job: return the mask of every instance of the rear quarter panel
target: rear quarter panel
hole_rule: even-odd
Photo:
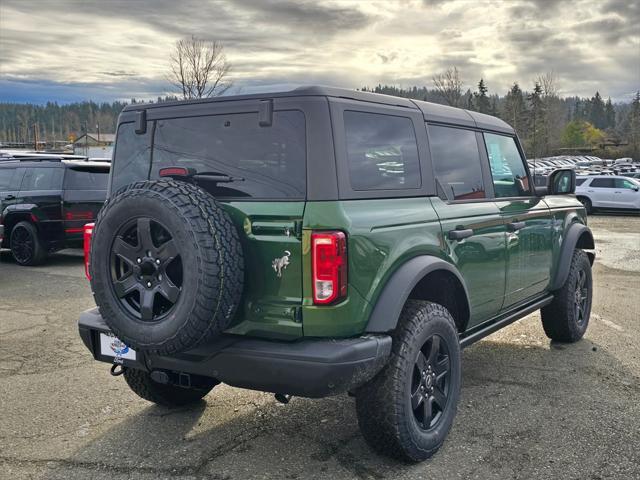
[[[441,233],[440,223],[428,197],[412,197],[411,198],[352,200],[336,202],[308,202],[305,212],[303,236],[303,328],[305,336],[344,337],[363,333],[376,300],[390,277],[406,260],[419,255],[431,255],[442,256]],[[312,298],[310,237],[311,230],[343,230],[348,236],[348,299],[333,306],[314,306]]]

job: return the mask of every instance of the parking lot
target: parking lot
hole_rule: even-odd
[[[594,216],[589,218],[597,243],[597,258],[594,270],[595,290],[591,323],[584,340],[574,345],[549,344],[536,313],[472,346],[464,351],[462,396],[454,426],[443,448],[431,461],[411,466],[375,456],[359,435],[352,397],[343,396],[321,400],[293,399],[286,407],[277,403],[272,395],[219,386],[195,407],[172,411],[146,403],[130,392],[123,379],[110,376],[108,364],[94,362],[77,335],[78,313],[94,305],[79,250],[56,253],[44,267],[27,268],[15,266],[7,250],[0,254],[0,478],[111,479],[204,478],[227,479],[270,478],[307,479],[459,478],[498,479],[514,478],[619,479],[640,478],[640,216]]]

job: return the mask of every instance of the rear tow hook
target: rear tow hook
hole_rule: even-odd
[[[123,366],[125,365],[115,363],[111,365],[110,370],[110,374],[113,376],[119,376],[123,374],[127,368]]]

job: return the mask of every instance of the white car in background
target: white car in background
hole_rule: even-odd
[[[576,196],[584,205],[588,213],[592,213],[595,209],[602,210],[628,210],[640,212],[640,181],[636,179],[622,176],[608,175],[594,175],[592,176],[581,176],[576,178]]]

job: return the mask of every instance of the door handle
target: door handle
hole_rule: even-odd
[[[524,228],[525,228],[526,224],[524,221],[520,221],[522,222],[512,222],[508,224],[507,225],[508,230],[511,232],[515,232]]]
[[[460,240],[471,237],[474,233],[473,229],[456,229],[454,230],[450,230],[448,233],[448,238],[451,240]]]

